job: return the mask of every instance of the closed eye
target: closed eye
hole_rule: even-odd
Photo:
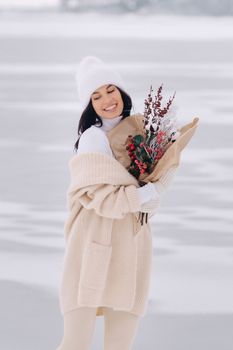
[[[110,93],[114,92],[115,89],[112,90],[107,92]],[[98,100],[100,97],[96,98],[93,100]]]

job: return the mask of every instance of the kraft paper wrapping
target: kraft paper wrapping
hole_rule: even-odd
[[[180,131],[180,135],[168,148],[160,160],[158,161],[153,170],[150,174],[146,173],[140,175],[138,181],[149,182],[149,181],[154,182],[158,180],[169,168],[179,165],[182,151],[187,145],[193,136],[197,128],[199,119],[198,117],[195,117],[192,122],[189,123],[178,129]],[[116,126],[112,129],[106,133],[112,150],[115,157],[126,169],[129,169],[130,164],[131,160],[126,149],[128,136],[130,135],[134,136],[138,134],[145,135],[143,124],[144,116],[139,113],[138,114],[132,115],[124,119]]]

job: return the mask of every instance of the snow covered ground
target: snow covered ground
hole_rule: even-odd
[[[233,20],[226,18],[219,19],[132,15],[104,17],[93,13],[88,15],[60,15],[56,14],[2,16],[0,22],[0,158],[1,162],[0,201],[1,253],[0,258],[1,322],[1,334],[0,347],[6,350],[54,350],[61,339],[62,325],[57,296],[64,249],[63,226],[66,216],[66,191],[69,181],[67,163],[73,152],[80,109],[77,99],[74,75],[76,65],[85,54],[95,54],[114,64],[124,76],[134,103],[133,112],[142,112],[144,99],[151,83],[154,87],[163,82],[165,94],[170,95],[176,90],[176,102],[179,108],[179,120],[181,124],[188,123],[197,115],[200,119],[200,124],[195,136],[183,153],[181,165],[173,185],[162,200],[160,211],[151,219],[154,247],[153,269],[148,308],[148,313],[143,320],[135,344],[135,349],[184,350],[228,350],[232,349],[233,305],[233,193],[232,189],[233,181],[233,51],[232,46]],[[102,348],[103,319],[97,319],[93,349],[98,350]]]

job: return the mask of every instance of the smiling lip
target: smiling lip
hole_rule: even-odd
[[[115,107],[109,110],[104,109],[104,111],[106,111],[106,112],[110,112],[115,110],[117,106],[117,104],[113,104],[112,106],[115,105]],[[110,106],[111,107],[111,106]]]

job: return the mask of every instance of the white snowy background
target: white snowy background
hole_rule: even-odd
[[[82,57],[88,54],[94,54],[114,64],[126,81],[134,106],[132,113],[142,112],[144,99],[151,83],[155,88],[163,82],[165,96],[169,97],[175,91],[180,125],[191,122],[196,115],[200,118],[199,126],[193,139],[183,152],[177,176],[172,186],[162,198],[160,210],[151,221],[154,246],[153,269],[147,314],[141,322],[134,346],[134,350],[232,350],[233,344],[233,100],[233,17],[188,16],[157,14],[144,11],[133,13],[90,12],[61,13],[57,11],[29,12],[1,11],[0,16],[0,89],[0,245],[0,348],[6,350],[55,350],[61,340],[63,329],[62,317],[59,309],[58,294],[64,249],[63,225],[67,215],[66,204],[66,191],[69,184],[68,161],[73,154],[73,147],[77,137],[77,129],[80,113],[75,82],[75,68]],[[103,318],[97,318],[92,350],[103,350]],[[0,9],[4,9],[5,2],[0,0]]]

